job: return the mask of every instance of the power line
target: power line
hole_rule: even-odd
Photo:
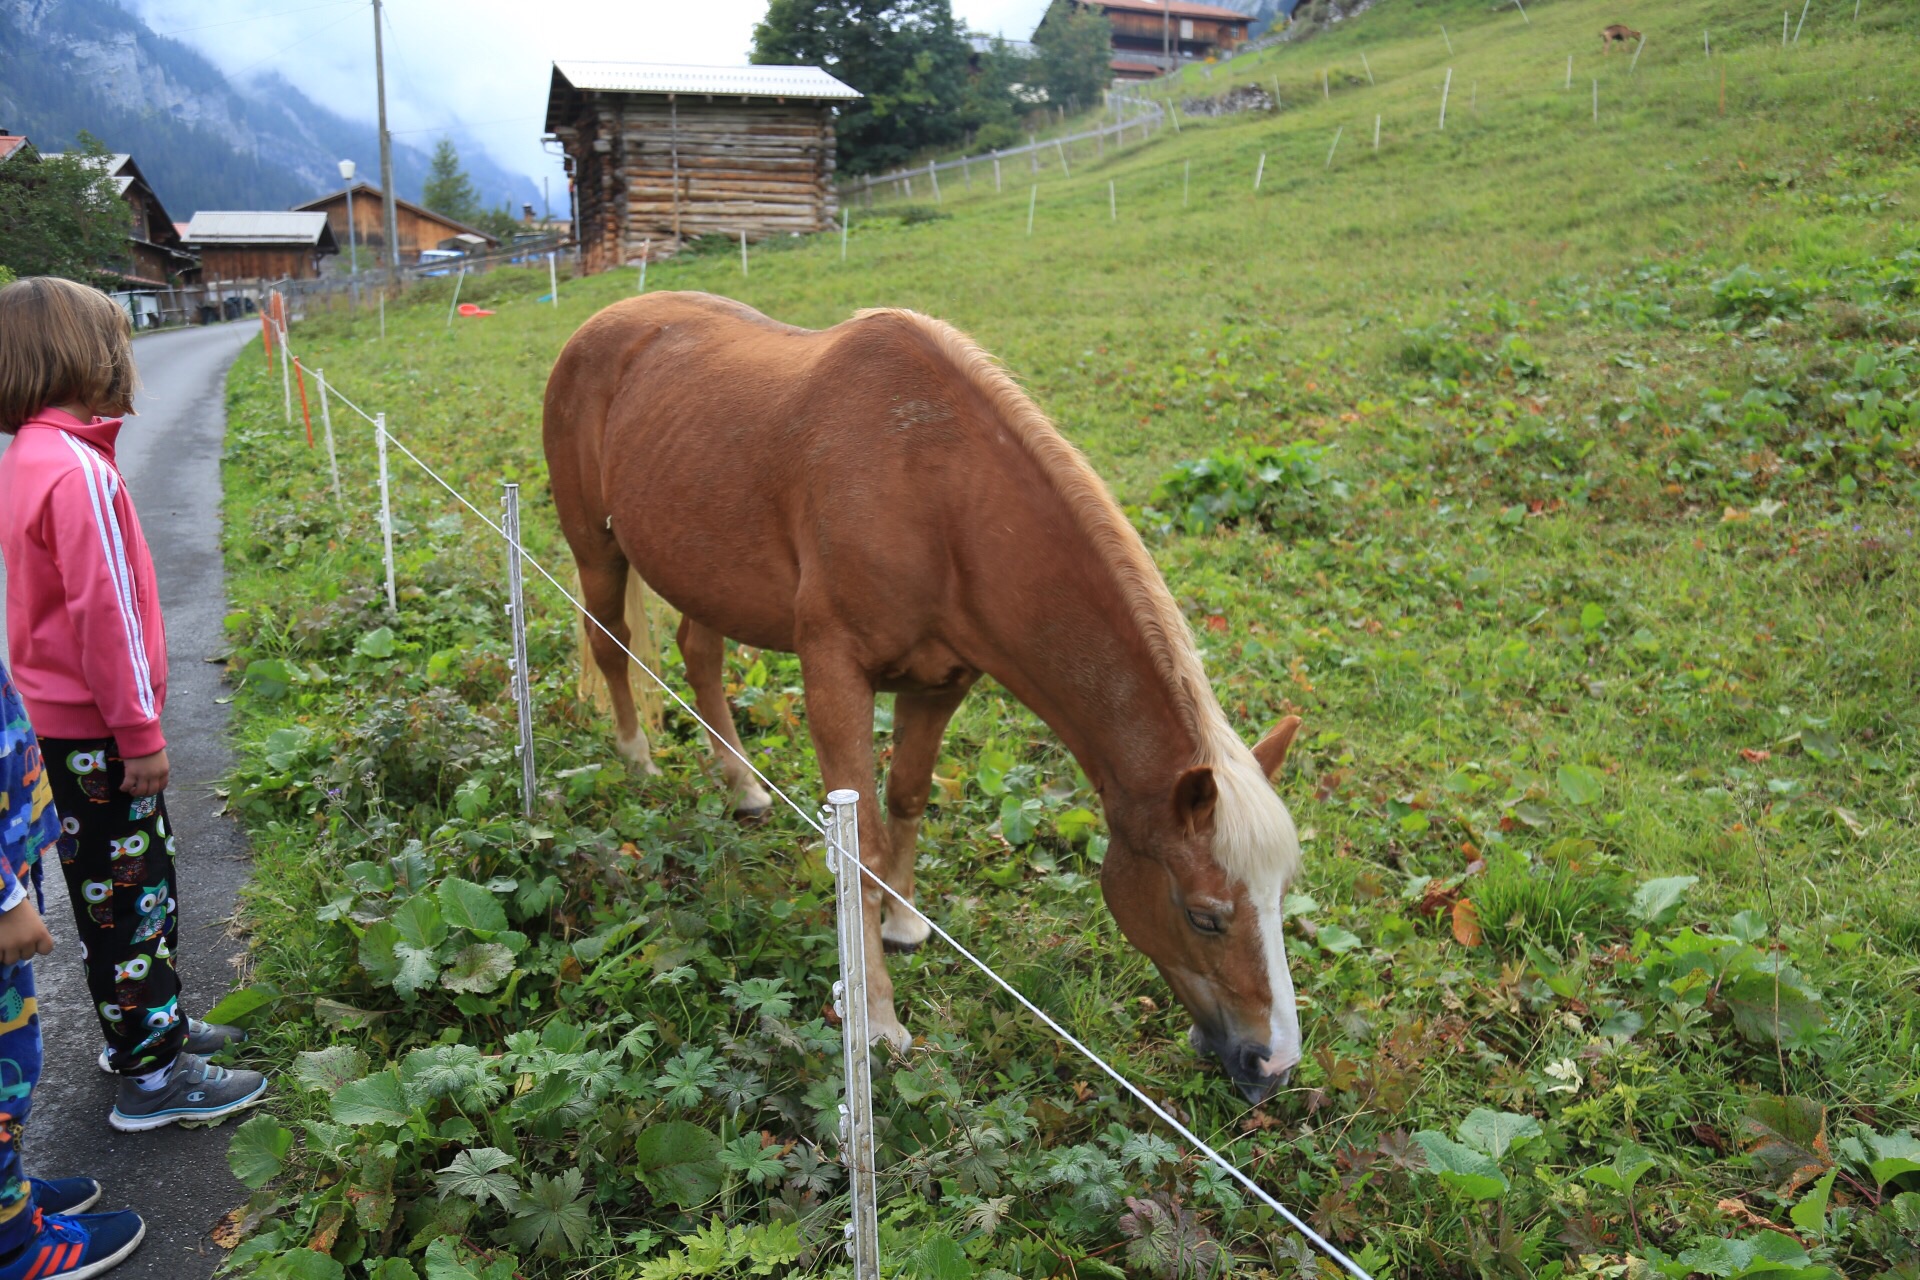
[[[327,2],[295,9],[282,10],[266,14],[256,14],[238,18],[232,18],[184,28],[177,28],[165,31],[152,31],[148,34],[160,37],[170,37],[226,25],[274,18],[315,11],[321,9],[340,7],[345,4],[358,4],[361,0],[327,0]]]
[[[273,61],[289,51],[306,43],[318,35],[344,22],[355,15],[350,12],[303,35],[287,45],[263,57],[232,71],[226,73],[229,79],[234,79],[266,63]]]

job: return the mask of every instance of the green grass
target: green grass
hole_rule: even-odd
[[[1186,1046],[1178,1006],[1099,906],[1097,805],[1044,727],[992,689],[956,718],[923,842],[923,901],[940,920],[1381,1275],[1756,1274],[1753,1214],[1794,1229],[1793,1275],[1916,1275],[1920,1202],[1911,1198],[1920,943],[1915,828],[1920,353],[1920,119],[1911,104],[1920,20],[1889,0],[1817,6],[1795,47],[1741,4],[1682,0],[1633,19],[1651,38],[1637,68],[1596,48],[1617,7],[1571,0],[1497,14],[1476,2],[1386,1],[1321,38],[1184,77],[1192,94],[1277,75],[1284,112],[1201,122],[1041,178],[1031,238],[1027,179],[943,181],[944,205],[859,209],[843,265],[837,236],[756,246],[746,279],[732,245],[652,267],[649,287],[722,291],[793,324],[831,325],[864,305],[909,305],[957,322],[1007,361],[1133,512],[1201,641],[1224,706],[1249,737],[1291,711],[1308,723],[1281,785],[1305,835],[1309,869],[1288,908],[1310,1058],[1286,1094],[1253,1115]],[[573,699],[573,622],[549,591],[532,588],[542,796],[535,825],[517,820],[499,550],[476,520],[396,458],[400,617],[383,616],[368,429],[337,412],[349,501],[336,508],[262,361],[244,358],[231,377],[227,528],[244,761],[232,788],[261,860],[249,902],[258,1057],[282,1075],[280,1120],[253,1121],[236,1149],[258,1192],[244,1264],[281,1276],[712,1275],[840,1267],[830,1133],[838,1048],[818,1014],[833,972],[829,881],[798,822],[735,828],[693,725],[669,715],[657,781],[628,774],[602,721]],[[1220,1241],[1237,1267],[1293,1275],[1302,1243],[1239,1198],[952,957],[934,947],[893,965],[905,1019],[927,1047],[882,1072],[885,1256],[901,1274],[1176,1275]],[[573,327],[635,286],[626,270],[545,291],[544,271],[468,280],[496,317],[446,325],[447,281],[390,308],[384,344],[369,319],[319,315],[294,328],[303,353],[488,512],[502,477],[526,484],[527,545],[557,572],[567,565],[545,498],[537,419],[545,371]],[[816,788],[793,661],[744,651],[728,667],[744,735],[771,775],[806,798]],[[1454,70],[1446,131],[1436,129],[1445,68]],[[737,1234],[691,1238],[715,1214]]]

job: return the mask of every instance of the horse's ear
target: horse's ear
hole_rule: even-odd
[[[1196,766],[1185,771],[1176,782],[1173,795],[1174,816],[1190,834],[1202,834],[1211,831],[1219,793],[1212,769],[1207,766]]]
[[[1276,777],[1283,764],[1290,747],[1302,723],[1301,717],[1289,714],[1271,732],[1252,748],[1253,754],[1270,781]]]

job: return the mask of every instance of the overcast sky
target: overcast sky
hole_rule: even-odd
[[[753,26],[766,10],[765,0],[549,0],[533,5],[507,0],[384,0],[389,28],[385,47],[390,127],[398,137],[427,149],[447,126],[464,126],[485,141],[496,160],[535,179],[552,176],[557,193],[565,183],[557,160],[544,154],[540,140],[551,62],[567,58],[730,65],[745,64]],[[375,116],[371,0],[124,0],[153,30],[195,47],[234,78],[274,68],[317,101],[346,116],[372,121]],[[977,30],[1026,39],[1048,0],[954,0],[955,17]],[[370,180],[377,181],[378,156],[355,157]]]

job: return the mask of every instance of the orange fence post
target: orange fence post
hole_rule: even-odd
[[[309,404],[304,382],[303,370],[299,357],[293,358],[293,366],[302,405],[303,417],[308,445],[311,449],[314,444]]]

